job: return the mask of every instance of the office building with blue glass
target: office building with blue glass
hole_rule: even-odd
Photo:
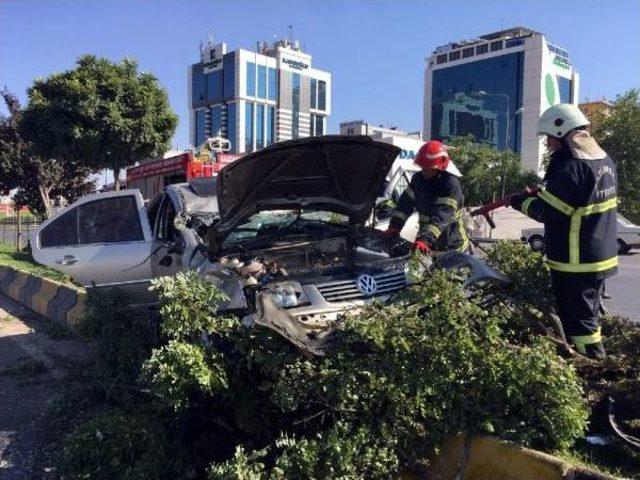
[[[215,45],[211,42],[201,48],[201,58],[199,62],[190,66],[188,72],[190,111],[190,140],[193,146],[200,146],[207,137],[220,133],[231,141],[231,153],[249,153],[279,141],[326,134],[327,118],[331,111],[331,73],[312,68],[312,57],[302,51],[298,43],[281,40],[271,45],[259,42],[255,51],[240,49],[228,52],[225,42]]]
[[[471,135],[478,141],[487,143],[501,150],[510,149],[520,154],[524,168],[538,172],[545,149],[536,129],[539,114],[556,103],[578,103],[579,77],[572,65],[567,51],[548,42],[543,34],[521,27],[515,27],[464,41],[454,42],[437,48],[427,60],[425,78],[423,138],[447,141],[454,137]]]

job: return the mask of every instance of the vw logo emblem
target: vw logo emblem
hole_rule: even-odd
[[[376,293],[378,288],[376,280],[370,275],[366,274],[363,274],[358,277],[357,282],[357,289],[361,292],[366,296],[370,296]]]

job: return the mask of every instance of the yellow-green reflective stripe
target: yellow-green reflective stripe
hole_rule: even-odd
[[[617,196],[604,202],[596,203],[577,208],[571,218],[569,237],[569,263],[574,264],[580,263],[580,233],[582,216],[585,216],[605,212],[614,208],[617,206]]]
[[[392,217],[398,218],[402,220],[406,220],[408,217],[406,214],[400,211],[395,211],[392,213]]]
[[[439,197],[435,199],[435,204],[447,205],[453,207],[451,208],[457,209],[458,205],[458,203],[456,199],[452,197]]]
[[[570,263],[559,262],[547,259],[547,264],[551,269],[564,272],[575,273],[587,273],[603,271],[616,267],[618,264],[618,257],[616,256],[603,261],[590,263],[578,263],[574,264]]]
[[[415,201],[415,194],[411,188],[412,187],[408,187],[405,189],[405,193],[410,197],[412,201]]]
[[[575,209],[557,197],[547,191],[543,189],[539,192],[539,197],[550,205],[558,210],[563,213],[569,216],[574,213]]]
[[[593,333],[588,335],[570,336],[570,338],[573,343],[578,351],[583,354],[586,354],[586,345],[598,343],[602,341],[601,328],[600,327]]]
[[[536,201],[536,197],[528,197],[522,204],[522,213],[528,216],[529,216],[528,211],[528,209],[531,204],[535,199]]]
[[[458,222],[459,231],[463,242],[462,246],[457,249],[457,251],[461,252],[465,251],[468,247],[468,238],[466,234],[466,230],[464,226],[464,222],[461,218]]]
[[[425,230],[429,231],[430,232],[437,238],[441,235],[442,232],[441,231],[439,228],[432,224],[429,224],[425,226]]]
[[[569,264],[580,264],[580,232],[582,216],[579,214],[574,214],[571,218],[570,226],[569,239]]]
[[[617,196],[604,202],[596,203],[581,207],[576,210],[576,214],[584,215],[588,215],[598,213],[602,213],[611,209],[615,208],[617,205]]]

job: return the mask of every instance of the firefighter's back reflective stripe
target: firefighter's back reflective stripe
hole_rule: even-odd
[[[569,264],[580,264],[580,233],[582,218],[584,216],[595,214],[603,213],[609,210],[616,208],[617,204],[617,197],[614,197],[604,202],[596,203],[583,207],[576,208],[571,218],[569,237]]]
[[[551,260],[547,260],[549,267],[558,271],[574,273],[582,273],[599,272],[611,269],[618,266],[618,257],[616,256],[596,262],[585,263],[580,261],[580,234],[582,222],[582,218],[589,215],[605,213],[617,207],[617,196],[605,201],[592,204],[582,207],[577,208],[571,216],[570,222],[569,239],[569,261],[568,263]]]
[[[579,353],[586,354],[586,346],[592,344],[598,343],[602,341],[601,330],[600,326],[594,333],[586,335],[574,336],[570,336],[570,338]]]

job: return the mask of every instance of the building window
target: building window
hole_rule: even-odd
[[[246,95],[252,97],[256,97],[256,67],[255,63],[247,62],[246,75]]]
[[[211,107],[210,111],[211,121],[211,133],[213,136],[217,135],[219,131],[222,132],[222,108],[219,104],[215,106]]]
[[[501,50],[503,47],[503,42],[501,41],[495,41],[497,42],[492,42],[490,45],[490,49],[492,52],[495,51]]]
[[[317,81],[315,78],[311,78],[310,81],[310,108],[315,109],[317,108]]]
[[[485,58],[433,71],[432,84],[431,129],[429,138],[437,138],[446,142],[456,137],[473,136],[476,142],[488,144],[500,150],[504,150],[508,147],[512,150],[518,152],[520,148],[521,116],[512,114],[518,107],[523,105],[524,63],[525,52],[512,52],[492,58]],[[489,92],[483,95],[470,92]]]
[[[206,86],[205,77],[202,71],[202,65],[194,65],[192,68],[192,100],[193,104],[197,104],[205,101],[206,91]]]
[[[507,40],[505,44],[505,48],[510,48],[515,47],[520,45],[524,45],[524,39],[520,38],[516,39],[513,39]]]
[[[237,138],[236,122],[237,120],[237,102],[227,104],[227,138],[231,143],[231,147],[230,151],[233,153],[239,153]]]
[[[257,97],[261,99],[266,99],[267,91],[267,67],[259,64],[258,69],[258,74],[257,81],[258,79],[257,90]]]
[[[443,55],[438,55],[436,58],[436,63],[438,64],[442,64],[447,62],[447,55],[445,54],[441,54]]]
[[[449,61],[458,60],[460,59],[460,51],[454,51],[450,53],[449,54]]]
[[[225,55],[223,61],[223,66],[224,72],[223,76],[224,88],[224,100],[230,100],[235,98],[235,51]]]
[[[195,111],[195,145],[193,145],[197,147],[203,144],[206,136],[206,114],[205,109],[201,109]]]
[[[321,80],[319,81],[318,82],[318,92],[317,109],[320,110],[325,111],[326,109],[326,82]]]
[[[474,55],[474,48],[472,47],[468,48],[463,49],[462,54],[462,58],[466,58],[470,57]]]
[[[274,138],[275,124],[274,126],[275,118],[275,107],[268,106],[266,110],[266,116],[267,114],[266,123],[266,144],[267,146],[274,143]]]
[[[277,80],[276,69],[272,68],[268,68],[268,100],[276,101],[277,96]]]
[[[253,152],[253,142],[254,120],[254,115],[253,117],[254,109],[254,104],[246,101],[245,108],[245,152]]]
[[[312,135],[318,136],[322,136],[324,133],[324,117],[320,115],[313,115],[314,118]]]
[[[207,101],[220,102],[223,98],[223,87],[222,70],[218,70],[213,72],[212,72],[205,75],[206,79],[207,91]]]
[[[559,90],[560,98],[560,103],[571,103],[571,93],[572,83],[570,79],[559,76],[557,76],[557,81]]]
[[[300,102],[300,74],[294,72],[292,75],[292,138],[295,139],[299,138],[299,124]]]
[[[484,54],[488,52],[488,44],[484,44],[476,47],[476,55]]]
[[[264,128],[265,120],[264,116],[265,112],[265,105],[259,103],[256,107],[256,149],[260,149],[264,147]]]

